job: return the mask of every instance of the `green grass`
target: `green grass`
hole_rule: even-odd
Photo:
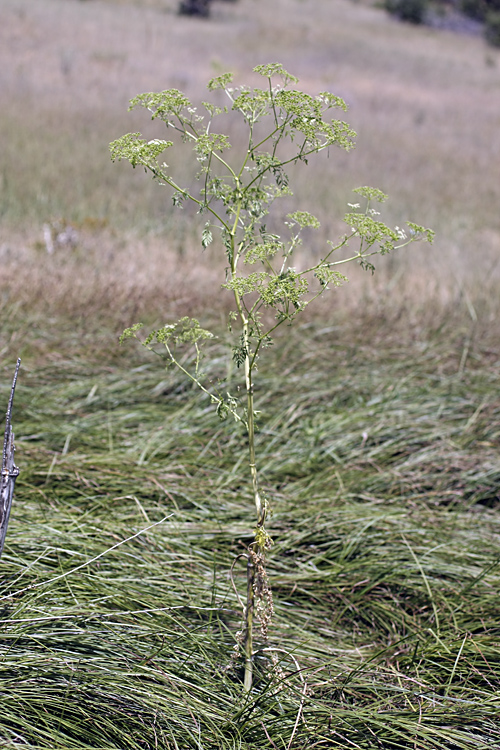
[[[500,404],[495,394],[500,358],[480,331],[464,359],[464,326],[416,332],[405,343],[381,320],[369,341],[361,328],[309,326],[306,343],[287,337],[275,347],[270,367],[260,373],[260,459],[266,488],[274,503],[269,571],[275,598],[275,616],[267,647],[274,647],[279,669],[271,669],[271,651],[260,651],[257,682],[250,696],[243,696],[238,668],[228,669],[241,614],[230,580],[230,565],[251,537],[253,512],[245,465],[245,435],[218,421],[206,399],[170,370],[164,372],[131,344],[115,359],[81,357],[42,364],[28,355],[16,393],[14,422],[21,472],[1,566],[1,746],[13,748],[374,748],[492,748],[500,744],[498,626],[500,562],[498,539]],[[204,361],[210,378],[228,376],[219,343]],[[244,589],[244,565],[236,564],[234,578],[241,595]],[[9,370],[4,370],[2,397],[7,398]]]

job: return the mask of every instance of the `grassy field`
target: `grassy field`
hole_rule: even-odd
[[[279,341],[271,367],[262,376],[258,393],[261,407],[260,455],[265,484],[275,508],[269,527],[274,539],[268,567],[275,598],[275,615],[267,648],[274,648],[278,669],[272,666],[270,651],[261,651],[258,682],[248,699],[243,698],[237,669],[228,670],[240,618],[238,602],[229,580],[230,565],[252,536],[251,490],[245,477],[245,435],[216,418],[208,402],[173,372],[162,372],[133,349],[112,364],[74,356],[25,367],[16,398],[17,459],[22,468],[2,566],[2,715],[0,733],[4,747],[59,748],[490,748],[499,746],[498,576],[500,407],[495,391],[500,361],[481,336],[465,357],[463,331],[445,335],[413,332],[404,347],[388,322],[380,321],[379,338],[370,343],[346,326],[310,329],[306,340]],[[222,376],[220,344],[205,361],[208,377]],[[235,584],[244,593],[244,570],[236,565]]]
[[[477,38],[401,26],[377,8],[344,0],[242,0],[216,3],[210,22],[176,17],[174,0],[3,0],[0,14],[0,166],[0,410],[7,400],[15,358],[24,358],[13,411],[20,476],[0,571],[0,747],[39,750],[294,750],[319,749],[490,750],[500,747],[500,526],[499,283],[499,54]],[[233,658],[245,585],[244,562],[233,563],[253,536],[254,514],[246,467],[245,431],[217,418],[207,398],[132,342],[118,346],[119,332],[136,321],[164,322],[189,313],[218,332],[202,363],[208,379],[236,390],[239,373],[225,362],[228,308],[219,286],[224,267],[215,247],[200,254],[197,215],[172,213],[169,196],[139,173],[109,161],[108,142],[128,131],[158,132],[135,113],[127,114],[127,100],[138,92],[176,86],[198,100],[209,76],[230,68],[242,83],[253,65],[279,59],[311,93],[329,87],[349,102],[348,119],[360,133],[357,149],[312,162],[299,177],[293,206],[311,210],[323,221],[318,242],[304,251],[317,254],[322,241],[343,232],[341,218],[354,186],[371,183],[391,194],[388,219],[399,224],[406,218],[435,228],[436,243],[384,261],[373,277],[359,272],[304,320],[298,332],[281,335],[263,362],[257,386],[260,469],[274,507],[269,570],[275,613],[268,641],[258,641],[257,680],[248,697],[241,690],[241,664]],[[74,242],[47,254],[44,224],[74,230]],[[172,166],[191,180],[182,161]]]
[[[378,9],[344,0],[274,0],[272,8],[262,1],[216,2],[212,21],[176,17],[177,0],[152,0],[146,3],[67,0],[3,0],[0,36],[0,140],[10,145],[0,156],[0,215],[4,229],[3,260],[42,239],[42,224],[60,218],[78,225],[83,235],[87,226],[105,221],[112,236],[104,235],[102,241],[109,252],[120,249],[120,240],[135,245],[136,237],[160,235],[172,254],[193,243],[192,218],[173,216],[169,195],[123,165],[110,163],[107,143],[125,132],[137,130],[164,135],[138,113],[127,113],[128,99],[140,92],[177,87],[197,102],[206,95],[203,90],[209,77],[226,69],[235,72],[237,83],[253,82],[249,72],[255,64],[278,60],[299,77],[301,86],[312,93],[327,88],[345,98],[349,106],[348,119],[360,136],[353,153],[331,152],[329,159],[313,160],[298,182],[294,204],[319,214],[324,231],[310,251],[319,252],[326,238],[335,238],[342,230],[342,220],[353,186],[372,184],[390,195],[388,219],[397,224],[406,219],[432,226],[439,237],[434,248],[412,253],[388,269],[393,276],[400,267],[422,277],[422,285],[434,287],[435,280],[452,290],[473,277],[481,284],[497,274],[500,243],[498,156],[500,151],[498,51],[487,47],[481,38],[403,26]],[[172,164],[183,175],[184,165],[171,154]]]

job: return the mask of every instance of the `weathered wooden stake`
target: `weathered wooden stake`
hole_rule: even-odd
[[[6,418],[3,452],[2,457],[2,466],[0,478],[0,558],[2,554],[11,508],[14,490],[15,481],[19,473],[19,469],[15,466],[14,459],[14,434],[12,431],[11,422],[14,394],[21,361],[22,360],[18,359],[11,389]]]

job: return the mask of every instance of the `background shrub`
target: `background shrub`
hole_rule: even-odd
[[[420,24],[424,22],[424,20],[428,5],[427,0],[386,0],[385,7],[387,11],[401,20],[404,21],[416,24]]]
[[[500,11],[492,11],[487,14],[484,34],[487,41],[493,46],[500,47]]]
[[[488,24],[487,17],[491,12],[500,12],[500,0],[461,0],[459,7],[462,12],[469,17],[479,21],[486,21]]]

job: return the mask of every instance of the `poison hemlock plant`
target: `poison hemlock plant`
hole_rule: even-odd
[[[256,525],[254,539],[247,549],[247,591],[241,645],[245,654],[244,690],[252,688],[254,657],[254,616],[265,636],[272,611],[272,599],[266,573],[265,556],[272,543],[265,524],[270,511],[269,499],[261,492],[255,443],[255,420],[254,387],[258,361],[280,325],[292,325],[302,312],[319,297],[347,280],[339,269],[352,261],[373,272],[372,257],[378,254],[383,255],[421,239],[432,241],[433,232],[408,221],[408,231],[384,225],[372,203],[385,201],[386,195],[372,187],[356,188],[365,205],[352,204],[345,220],[349,229],[337,242],[329,242],[323,257],[301,270],[293,263],[305,228],[317,229],[320,223],[314,215],[298,209],[286,217],[283,236],[271,232],[265,223],[276,199],[292,195],[286,166],[307,161],[310,156],[335,146],[350,151],[356,135],[346,122],[331,116],[348,108],[342,99],[326,91],[314,97],[293,87],[299,81],[277,64],[256,66],[254,71],[265,79],[263,88],[233,87],[231,74],[220,75],[209,82],[208,91],[223,90],[229,99],[226,107],[204,102],[202,115],[178,89],[142,94],[132,100],[130,108],[143,107],[179,137],[178,143],[159,139],[145,141],[138,132],[127,134],[110,144],[112,160],[127,159],[133,167],[141,166],[163,185],[171,188],[174,206],[191,201],[206,218],[200,241],[204,249],[217,238],[227,258],[226,278],[221,286],[233,295],[234,309],[230,316],[230,329],[234,337],[230,356],[243,373],[246,398],[243,403],[229,393],[222,394],[204,381],[199,369],[200,346],[214,335],[200,326],[197,320],[184,317],[140,338],[141,323],[126,330],[121,338],[136,337],[152,352],[163,346],[165,357],[210,397],[220,418],[232,417],[245,425],[248,437],[248,473],[255,505]],[[160,157],[171,147],[194,150],[199,165],[197,190],[185,189]],[[247,137],[247,148],[239,160],[231,157],[229,137],[213,129],[216,122],[237,112]],[[192,370],[177,353],[181,347],[192,347],[195,353]]]

